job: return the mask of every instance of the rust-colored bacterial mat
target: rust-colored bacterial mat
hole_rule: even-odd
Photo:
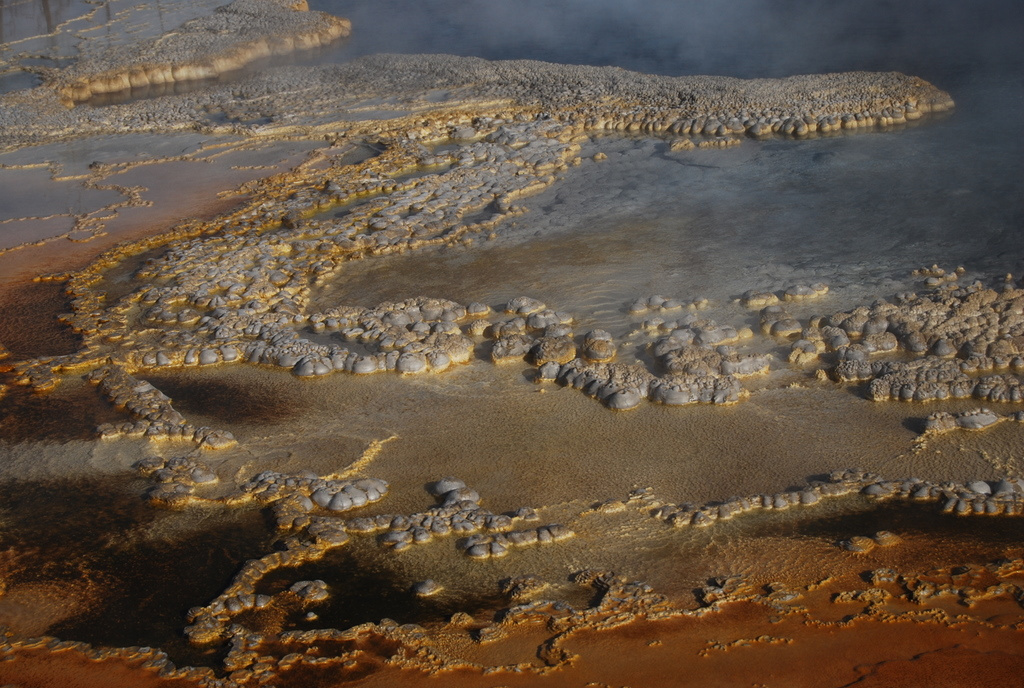
[[[726,9],[681,11],[674,3],[524,3],[511,15],[498,3],[236,0],[232,2],[0,2],[0,685],[336,688],[342,686],[1013,686],[1024,666],[1024,333],[1022,143],[1008,124],[1019,105],[1019,9],[891,7],[816,12],[755,0]]]

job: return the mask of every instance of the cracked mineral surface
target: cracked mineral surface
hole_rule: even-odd
[[[812,17],[754,0],[729,9],[683,13],[668,5],[579,7],[530,1],[511,14],[499,3],[230,2],[0,2],[0,655],[0,684],[130,686],[569,686],[1013,684],[1024,664],[1024,310],[1021,141],[1010,125],[1021,96],[1016,41],[1020,10],[920,12],[876,2],[873,14],[833,9]],[[752,16],[778,31],[747,32]]]

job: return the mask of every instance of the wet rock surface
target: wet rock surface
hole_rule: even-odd
[[[342,684],[393,671],[415,676],[497,675],[502,682],[557,680],[578,668],[589,637],[643,624],[696,624],[699,648],[682,655],[697,662],[750,649],[779,651],[870,624],[918,624],[918,637],[970,628],[995,643],[1019,630],[1022,577],[1019,524],[1024,498],[1016,452],[997,450],[968,480],[892,479],[860,468],[807,477],[806,484],[708,501],[637,486],[619,500],[588,484],[599,501],[537,500],[530,484],[553,476],[578,448],[560,445],[547,462],[514,463],[504,455],[472,457],[509,473],[500,495],[467,476],[434,478],[412,497],[404,473],[373,463],[389,440],[375,440],[355,459],[336,446],[308,452],[299,431],[277,444],[248,426],[248,436],[201,424],[148,378],[245,365],[282,377],[316,404],[318,386],[334,375],[364,392],[397,380],[409,389],[485,369],[472,383],[515,373],[530,392],[571,395],[570,386],[629,419],[693,412],[695,446],[707,441],[696,414],[726,414],[763,392],[861,394],[869,400],[951,404],[910,411],[907,462],[928,467],[929,443],[994,440],[1019,429],[1024,345],[1024,293],[1013,277],[967,283],[964,269],[921,268],[922,288],[850,309],[832,287],[800,273],[772,283],[753,277],[730,297],[741,309],[694,294],[632,290],[618,310],[618,330],[523,284],[499,298],[454,299],[415,292],[376,302],[335,296],[354,262],[469,247],[531,217],[528,201],[558,187],[575,167],[609,158],[600,148],[604,136],[654,138],[658,155],[731,155],[758,140],[784,141],[898,127],[952,107],[950,96],[915,76],[864,72],[753,80],[651,76],[607,68],[441,56],[372,56],[335,66],[278,68],[201,91],[105,106],[64,108],[99,94],[218,76],[265,54],[310,48],[344,36],[349,24],[290,3],[240,0],[151,42],[89,55],[34,89],[0,96],[0,146],[13,147],[112,132],[200,131],[212,136],[301,137],[318,143],[294,170],[244,186],[242,204],[210,221],[186,220],[168,232],[119,246],[78,270],[45,278],[65,287],[71,310],[61,318],[82,340],[73,354],[4,358],[0,399],[9,384],[46,398],[84,375],[120,420],[99,425],[95,461],[133,467],[146,483],[132,494],[174,515],[250,509],[265,516],[277,539],[260,557],[242,558],[225,588],[188,610],[179,656],[214,668],[177,667],[162,650],[141,647],[113,650],[22,633],[5,634],[0,650],[13,666],[82,660],[91,671],[122,664],[153,681],[210,686]],[[738,608],[769,630],[708,639],[700,620],[728,623]],[[12,548],[0,615],[6,621],[28,593]],[[933,565],[934,547],[919,533],[945,531],[955,564]],[[164,538],[157,523],[150,532],[112,535],[105,547],[131,549],[131,538]],[[339,607],[363,604],[373,620],[335,624]],[[580,418],[569,413],[542,418],[555,439]],[[811,414],[762,420],[793,427],[794,443]],[[452,466],[447,447],[416,459]],[[380,574],[368,590],[356,586],[360,567]],[[738,455],[721,478],[753,469]],[[433,423],[459,425],[442,403]],[[378,605],[387,598],[400,621],[382,618]],[[390,117],[378,120],[358,114],[369,103]],[[897,506],[920,510],[903,522],[891,514]],[[981,534],[981,545],[959,530],[967,522]],[[828,463],[850,448],[837,443]]]
[[[1019,347],[1024,328],[1021,314],[1022,290],[1007,283],[1000,289],[987,289],[977,282],[967,286],[944,286],[929,294],[898,294],[893,303],[884,301],[846,313],[839,313],[819,321],[822,336],[834,336],[833,344],[841,344],[844,338],[834,330],[840,328],[852,342],[834,348],[840,360],[831,374],[839,381],[869,381],[869,396],[875,400],[926,401],[972,397],[989,401],[1018,403],[1022,400],[1019,374],[1024,365]],[[870,360],[876,354],[903,351],[914,356],[909,360]]]
[[[72,67],[57,73],[46,85],[58,91],[66,104],[86,101],[95,96],[156,87],[172,91],[175,84],[213,78],[237,70],[258,59],[326,45],[350,33],[349,21],[321,13],[309,13],[305,0],[240,0],[218,8],[213,14],[187,22],[173,32],[154,40],[85,55]]]
[[[497,62],[441,55],[419,56],[374,55],[346,64],[296,70],[278,69],[247,79],[238,87],[203,92],[171,106],[158,100],[108,106],[104,111],[65,110],[63,103],[141,85],[211,77],[264,55],[312,47],[348,34],[348,22],[319,13],[294,11],[273,0],[242,0],[159,40],[95,56],[54,77],[38,89],[0,96],[0,121],[5,125],[3,142],[34,141],[68,131],[97,133],[130,127],[140,130],[172,130],[210,120],[210,112],[222,112],[239,122],[282,116],[292,102],[279,94],[300,87],[306,100],[309,124],[323,123],[340,105],[371,94],[391,94],[392,103],[412,104],[425,98],[425,91],[447,89],[464,102],[510,101],[529,111],[551,114],[590,130],[654,133],[693,138],[711,149],[737,145],[744,135],[805,137],[841,131],[897,126],[952,107],[951,96],[921,79],[893,72],[795,76],[784,79],[744,80],[710,76],[665,77],[633,73],[625,80],[613,69],[522,61]],[[480,136],[470,121],[452,123],[461,140]],[[210,28],[236,36],[233,48],[212,43]],[[31,128],[19,119],[29,112],[37,119]],[[564,89],[567,80],[580,84],[578,88]]]

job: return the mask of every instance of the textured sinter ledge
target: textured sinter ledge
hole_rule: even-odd
[[[834,471],[824,480],[811,480],[805,487],[785,492],[736,497],[699,504],[666,502],[649,487],[633,489],[625,499],[612,499],[585,506],[578,503],[561,512],[568,525],[543,521],[559,508],[526,506],[498,514],[483,506],[481,494],[456,477],[443,477],[424,486],[436,503],[415,513],[388,512],[349,516],[389,496],[389,483],[378,478],[360,478],[388,440],[374,442],[346,468],[325,477],[307,469],[296,473],[263,471],[226,496],[209,498],[201,494],[216,478],[198,451],[168,460],[153,458],[137,463],[136,468],[157,483],[147,494],[152,503],[181,509],[185,504],[218,503],[237,505],[253,500],[270,506],[284,545],[244,564],[227,588],[207,605],[191,609],[186,634],[192,643],[201,644],[230,641],[266,625],[266,608],[310,607],[331,597],[331,586],[320,579],[297,581],[288,588],[267,588],[264,580],[294,567],[322,560],[331,550],[350,546],[356,540],[374,539],[391,556],[441,540],[455,540],[455,550],[476,561],[514,557],[539,547],[549,549],[594,529],[601,516],[650,517],[676,529],[706,527],[741,518],[781,521],[783,512],[807,513],[811,510],[828,511],[825,502],[846,500],[850,505],[857,493],[871,500],[939,503],[944,514],[1019,517],[1024,509],[1024,481],[1010,478],[935,483],[915,478],[889,480],[861,469]],[[871,537],[856,535],[832,544],[847,552],[864,553],[902,543],[899,534],[881,529]],[[640,606],[622,605],[617,623],[628,623],[652,611],[647,602],[670,616],[687,612],[662,594],[635,600]],[[590,626],[594,615],[585,613],[562,618],[566,632]],[[413,585],[412,593],[426,597],[441,591],[437,582],[428,578]],[[603,536],[607,545],[616,538],[638,537],[638,523]],[[500,638],[504,629],[497,627],[479,633],[480,643]],[[515,607],[513,611],[526,613],[522,620],[537,620],[538,607]],[[508,613],[495,617],[506,631],[510,620]],[[511,579],[502,584],[510,590],[526,584]],[[635,592],[652,593],[650,586],[639,586]],[[716,600],[704,595],[705,604]]]
[[[852,72],[793,76],[780,79],[742,79],[718,76],[664,76],[643,74],[618,68],[555,64],[533,61],[496,61],[440,55],[406,56],[379,54],[349,64],[322,68],[342,79],[346,88],[384,93],[408,93],[429,84],[436,88],[464,88],[478,97],[507,98],[521,105],[531,104],[567,112],[587,113],[597,117],[609,107],[608,120],[588,122],[592,127],[636,131],[666,131],[698,134],[765,133],[763,125],[775,117],[805,119],[803,128],[795,120],[785,133],[800,134],[916,120],[924,113],[947,110],[954,105],[949,95],[922,79],[894,72]],[[763,116],[762,129],[751,129]],[[618,114],[616,106],[634,109]]]
[[[617,68],[563,65],[531,61],[493,61],[444,55],[377,55],[340,65],[270,69],[235,83],[185,95],[136,101],[99,108],[66,108],[66,90],[78,79],[72,70],[51,77],[49,86],[0,96],[0,145],[4,148],[64,138],[110,133],[175,131],[186,129],[245,135],[336,133],[348,129],[361,106],[372,110],[374,119],[385,113],[422,115],[458,109],[489,117],[526,112],[567,123],[590,132],[611,130],[708,137],[712,143],[730,144],[737,135],[765,136],[775,134],[802,136],[902,124],[954,106],[949,95],[920,78],[899,74],[858,72],[749,80],[709,76],[670,77],[646,75]],[[108,92],[125,89],[124,80],[103,86]],[[163,51],[153,54],[166,62],[174,58]],[[300,18],[311,13],[291,13]]]
[[[185,23],[177,29],[155,39],[87,54],[72,67],[54,74],[46,85],[57,90],[66,105],[86,101],[97,95],[116,93],[138,88],[214,78],[221,74],[237,70],[258,59],[326,45],[349,34],[351,22],[319,12],[309,12],[306,0],[236,0],[209,15]]]
[[[634,408],[646,400],[672,405],[738,402],[747,395],[737,378],[767,372],[773,357],[739,348],[754,332],[690,314],[678,319],[650,318],[644,328],[661,337],[649,347],[657,369],[614,359],[616,344],[607,332],[590,331],[577,349],[571,316],[526,295],[507,302],[500,317],[488,305],[417,296],[368,308],[313,300],[319,290],[341,279],[347,260],[471,242],[475,235],[496,235],[504,222],[525,212],[517,200],[552,186],[571,166],[582,164],[581,149],[593,132],[635,128],[673,132],[682,140],[738,140],[730,127],[755,133],[765,115],[740,121],[720,113],[696,119],[659,119],[596,101],[551,112],[533,106],[448,109],[390,120],[347,124],[347,131],[293,171],[250,186],[250,203],[211,222],[185,222],[170,233],[109,252],[66,280],[73,312],[64,319],[83,337],[83,348],[74,355],[15,362],[16,381],[41,392],[54,388],[63,374],[91,371],[90,379],[135,421],[101,428],[104,437],[144,435],[158,439],[189,438],[210,449],[233,445],[231,436],[188,424],[153,387],[134,375],[145,369],[252,363],[288,369],[301,378],[341,372],[359,374],[440,372],[473,359],[477,337],[491,338],[490,357],[496,363],[526,359],[539,367],[537,380],[559,380],[618,410]],[[958,286],[956,272],[929,296],[902,295],[892,304],[880,300],[868,310],[798,321],[779,304],[779,295],[751,291],[740,300],[749,307],[762,306],[759,329],[768,337],[793,343],[788,362],[800,366],[825,362],[837,381],[862,381],[908,362],[870,359],[899,351],[926,356],[911,365],[928,366],[962,348],[963,363],[979,370],[1022,369],[1020,292],[1007,282],[999,292],[974,285]],[[709,83],[752,83],[751,90],[768,98],[767,83],[794,97],[794,106],[776,100],[780,135],[801,135],[782,114],[800,111],[825,96],[808,97],[807,84],[849,80],[866,94],[886,84],[904,85],[888,92],[907,98],[907,89],[940,94],[922,81],[896,75],[855,74],[752,82],[698,78]],[[104,273],[139,253],[162,246],[134,272],[133,292],[115,296],[104,291]],[[1019,400],[1019,384],[1014,376],[984,378],[963,393],[996,402]],[[686,81],[637,76],[619,89],[661,103],[669,97],[645,88],[643,83],[673,83]],[[789,304],[827,293],[827,284],[793,285],[780,297]],[[629,312],[681,310],[684,302],[655,296],[632,305]],[[524,63],[497,64],[441,57],[424,59],[423,63],[473,65],[488,70],[521,69]],[[343,151],[370,140],[379,154],[351,164]],[[555,81],[545,82],[538,67],[535,100],[546,98]],[[528,100],[526,85],[509,81],[502,86]],[[723,99],[740,108],[748,96],[736,91]],[[588,68],[602,78],[626,72]],[[687,308],[697,310],[706,305],[697,298]],[[985,391],[998,381],[1001,392]]]

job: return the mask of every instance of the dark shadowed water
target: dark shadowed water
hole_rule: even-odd
[[[343,59],[374,53],[448,53],[496,59],[533,59],[574,64],[611,65],[660,75],[711,74],[750,78],[849,70],[900,71],[943,83],[956,76],[995,70],[1020,75],[1021,58],[1019,44],[1024,18],[1024,7],[1011,0],[984,0],[974,3],[874,0],[864,2],[810,4],[793,0],[742,0],[725,4],[670,0],[584,0],[501,2],[482,0],[425,0],[416,4],[391,0],[310,0],[309,7],[345,16],[353,21],[353,34],[338,54]]]

